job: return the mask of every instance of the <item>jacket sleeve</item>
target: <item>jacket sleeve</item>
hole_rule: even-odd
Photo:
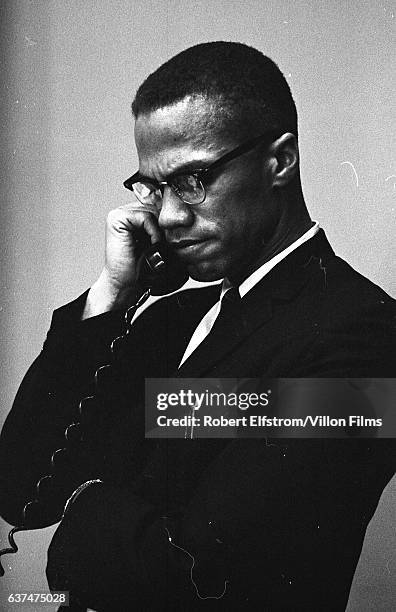
[[[136,404],[134,381],[144,392],[144,376],[156,375],[165,368],[174,369],[184,345],[183,333],[176,352],[172,333],[168,331],[169,308],[173,310],[181,301],[177,293],[173,301],[160,300],[148,308],[133,324],[133,333],[117,344],[116,356],[123,355],[122,364],[127,368],[126,376],[130,384],[128,397],[124,396],[114,378],[116,368],[100,370],[96,378],[97,369],[110,363],[113,358],[110,348],[112,341],[125,333],[124,311],[113,311],[81,321],[87,293],[83,293],[78,299],[55,311],[43,349],[25,376],[3,428],[0,440],[0,513],[8,523],[22,525],[24,505],[38,497],[42,504],[30,506],[29,528],[41,527],[59,521],[67,497],[85,480],[99,477],[106,445],[121,470],[123,455],[107,434],[119,427],[124,438],[127,453],[133,445],[130,437],[125,435],[121,421],[115,415],[114,406],[125,406],[131,396]],[[65,448],[65,432],[69,425],[81,420],[79,405],[81,400],[96,393],[96,382],[99,378],[102,395],[108,387],[107,404],[101,395],[97,401],[84,403],[82,430],[84,438],[84,444],[77,445],[79,433],[72,427],[65,453],[55,451]],[[203,296],[201,311],[207,309],[207,292],[185,292],[185,300],[195,303]],[[52,478],[41,481],[39,495],[36,490],[37,480],[50,474]],[[194,310],[186,333],[188,337],[195,320]],[[175,353],[173,361],[169,357],[168,342]],[[139,457],[142,445],[138,443],[134,455]],[[55,452],[56,466],[55,471],[50,461]],[[153,345],[157,347],[154,354],[149,348]],[[182,323],[176,318],[179,332]],[[138,429],[131,423],[132,433]],[[129,403],[125,410],[131,412]]]
[[[0,439],[0,512],[4,519],[12,524],[21,524],[24,505],[37,496],[35,486],[39,478],[51,473],[51,457],[55,450],[65,447],[65,428],[77,418],[78,403],[82,396],[90,394],[94,372],[97,368],[109,361],[110,353],[109,348],[111,340],[122,333],[123,325],[122,312],[108,313],[82,321],[80,319],[87,293],[83,293],[78,299],[54,312],[50,329],[42,350],[26,374],[16,396],[13,406],[5,422]],[[53,515],[41,518],[47,525],[59,519],[59,513],[62,507],[61,503]]]
[[[276,443],[257,440],[234,440],[227,444],[196,483],[188,503],[180,506],[178,512],[168,513],[158,504],[131,490],[108,484],[94,484],[81,493],[70,506],[53,539],[49,550],[47,572],[50,588],[58,590],[69,589],[74,603],[102,611],[131,608],[156,610],[175,609],[201,610],[306,609],[345,610],[351,582],[359,556],[366,527],[374,511],[382,490],[392,474],[391,450],[387,441],[341,440],[283,440]],[[168,449],[162,458],[171,474],[175,468]],[[170,503],[178,488],[162,483]],[[178,459],[183,460],[183,449],[179,446]]]

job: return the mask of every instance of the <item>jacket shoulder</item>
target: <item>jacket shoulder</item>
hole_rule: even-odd
[[[322,271],[323,276],[324,304],[328,305],[331,304],[332,312],[338,316],[352,314],[356,317],[361,313],[376,313],[380,319],[388,319],[396,324],[396,300],[389,295],[380,287],[358,272],[349,264],[336,255]]]

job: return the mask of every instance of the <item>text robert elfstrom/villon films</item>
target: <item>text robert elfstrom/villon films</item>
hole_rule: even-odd
[[[310,427],[382,427],[382,418],[368,418],[361,415],[350,415],[347,417],[331,417],[328,415],[307,415],[304,417],[269,417],[265,415],[254,415],[231,418],[222,415],[215,417],[208,415],[203,416],[202,418],[190,415],[179,418],[171,418],[163,415],[157,418],[157,424],[160,426],[169,426],[173,427],[191,425],[209,427],[233,427],[237,426],[241,427],[299,427],[303,428]]]

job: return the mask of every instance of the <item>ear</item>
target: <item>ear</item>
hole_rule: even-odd
[[[299,155],[297,139],[293,133],[285,133],[272,143],[269,150],[269,157],[273,180],[272,182],[272,186],[277,187],[284,187],[291,182],[298,172],[299,164]]]

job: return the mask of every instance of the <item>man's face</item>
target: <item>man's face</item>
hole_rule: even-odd
[[[277,212],[271,187],[271,171],[261,146],[215,170],[208,179],[203,178],[207,197],[202,204],[192,206],[185,203],[166,185],[158,221],[167,241],[174,244],[178,255],[186,265],[191,278],[202,281],[212,281],[226,277],[240,279],[251,271],[267,249],[273,235],[277,220]],[[135,128],[135,137],[139,160],[139,170],[142,175],[161,181],[188,165],[194,169],[205,168],[223,155],[243,142],[224,133],[215,134],[209,129],[210,119],[207,102],[203,99],[193,100],[187,98],[178,103],[137,118]]]

